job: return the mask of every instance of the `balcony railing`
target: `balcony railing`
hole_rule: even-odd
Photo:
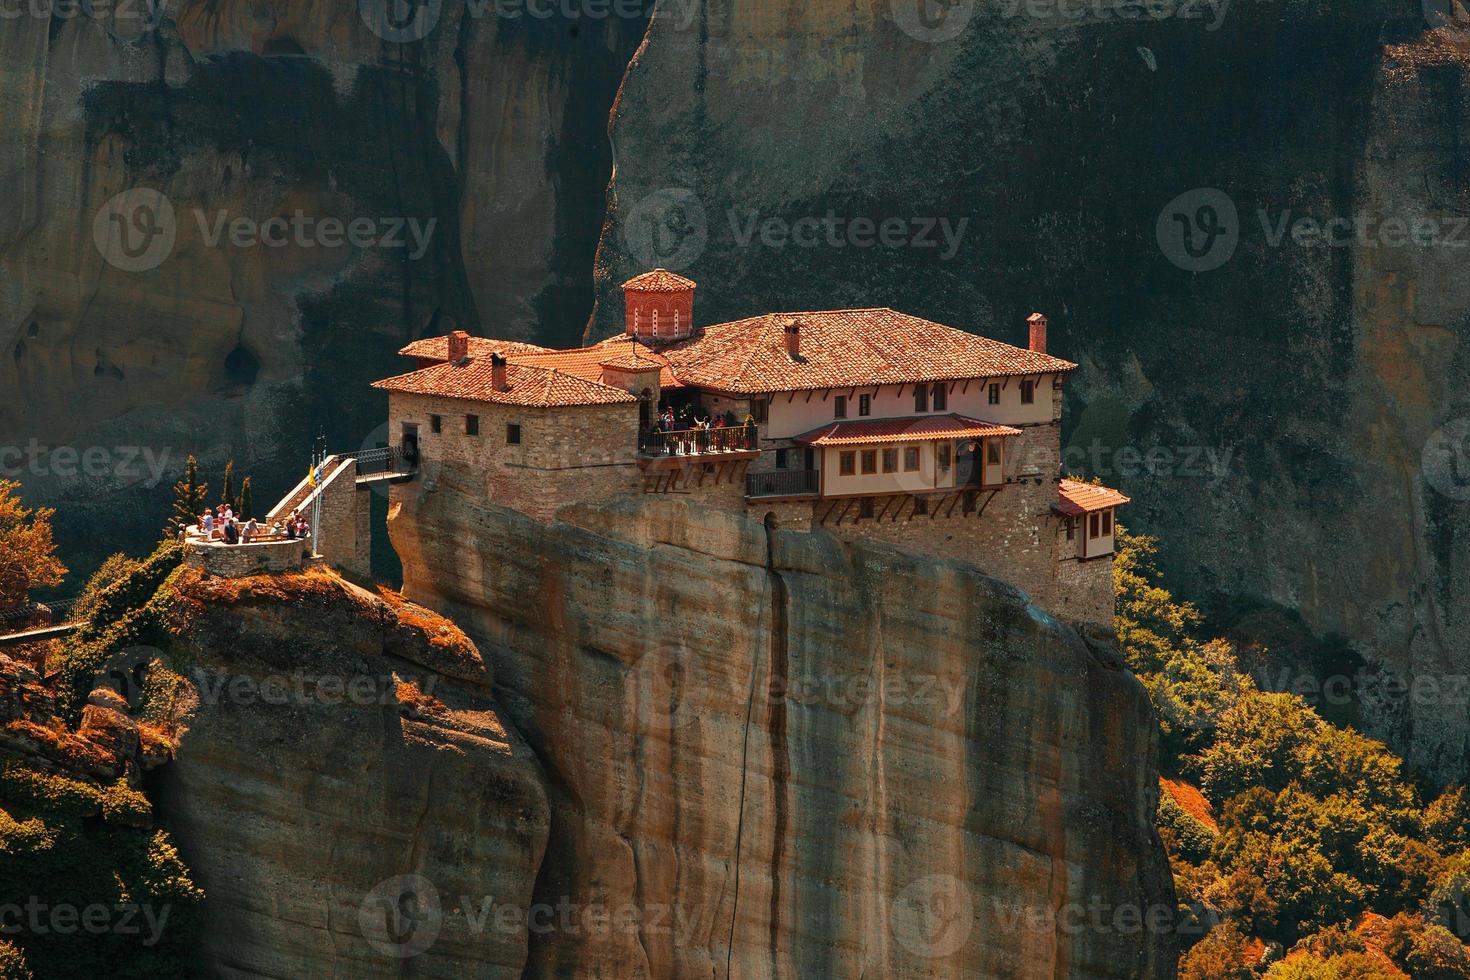
[[[816,495],[819,491],[820,482],[818,471],[813,469],[784,470],[747,474],[747,496],[753,497]]]
[[[400,447],[393,446],[359,451],[342,455],[354,457],[357,462],[357,475],[362,476],[385,473],[411,473],[416,470],[418,461],[418,449],[416,443],[408,443]]]
[[[712,454],[755,451],[759,448],[758,429],[755,425],[663,431],[654,430],[643,434],[640,440],[640,452],[648,456],[672,456]]]

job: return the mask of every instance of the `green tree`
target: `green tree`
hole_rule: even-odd
[[[164,529],[164,538],[173,539],[177,534],[179,529],[194,523],[207,506],[208,484],[199,483],[196,458],[191,454],[186,460],[186,471],[183,479],[175,484],[172,513]]]
[[[18,495],[20,485],[17,481],[0,480],[0,610],[23,605],[31,590],[60,584],[68,569],[55,557],[56,546],[53,539],[51,520],[55,512],[50,508],[31,509],[24,506]]]
[[[223,479],[223,484],[219,503],[233,508],[235,504],[234,479],[234,465],[232,460],[226,463]]]
[[[1180,980],[1252,980],[1254,973],[1247,964],[1245,936],[1234,922],[1227,921],[1213,927],[1207,935],[1181,958],[1178,975]]]
[[[234,506],[237,516],[243,520],[247,520],[253,516],[252,478],[247,475],[242,481],[240,493]]]

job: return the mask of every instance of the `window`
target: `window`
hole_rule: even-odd
[[[430,414],[430,425],[432,433],[441,433],[442,429],[442,416],[435,414]]]
[[[924,412],[928,411],[928,396],[929,390],[927,386],[921,385],[916,385],[914,389],[914,412]]]
[[[871,474],[876,473],[877,457],[876,450],[867,450],[861,452],[861,472],[864,474]]]
[[[768,400],[764,398],[753,398],[750,403],[750,413],[753,419],[757,423],[765,423],[768,418]]]
[[[1001,462],[1001,447],[999,441],[994,439],[986,439],[987,462],[992,465],[999,465]]]
[[[785,469],[789,466],[787,449],[776,449],[776,460],[775,464],[777,469]]]
[[[951,452],[951,444],[945,443],[936,447],[936,455],[937,467],[942,472],[946,471],[950,468]]]
[[[944,411],[947,407],[947,384],[942,382],[934,384],[932,391],[932,406],[935,411]]]
[[[847,476],[855,475],[855,452],[851,451],[840,452],[839,461],[839,471],[840,475]]]
[[[507,444],[517,445],[521,443],[521,426],[517,423],[507,423],[506,428],[506,440]]]
[[[1075,518],[1070,517],[1065,520],[1066,530],[1066,539],[1069,541],[1073,541],[1075,537],[1075,528],[1076,522]]]
[[[1101,532],[1104,537],[1112,534],[1113,514],[1112,510],[1107,510],[1102,513],[1102,527]]]
[[[870,415],[871,409],[871,396],[867,394],[863,394],[859,396],[859,416],[866,416]]]
[[[1000,385],[996,383],[991,383],[988,387],[988,404],[997,406],[1000,402]]]
[[[918,515],[923,515],[928,514],[928,499],[923,497],[914,497],[913,514]]]
[[[479,415],[466,415],[465,420],[465,434],[475,436],[479,434]]]
[[[1100,536],[1100,514],[1095,512],[1089,515],[1089,537],[1096,538]]]
[[[893,473],[898,471],[898,450],[895,448],[883,449],[882,460],[884,473]]]
[[[866,497],[860,500],[859,505],[859,517],[873,518],[874,514],[874,498]]]
[[[834,397],[834,418],[843,419],[848,418],[847,396],[843,395],[839,395]]]
[[[1021,400],[1022,404],[1030,404],[1034,403],[1035,387],[1035,381],[1028,379],[1021,382]]]
[[[904,471],[909,472],[919,471],[920,467],[920,455],[918,447],[906,447],[904,450]]]

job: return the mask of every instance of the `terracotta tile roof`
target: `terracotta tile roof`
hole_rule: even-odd
[[[490,353],[497,351],[508,357],[513,355],[542,352],[549,349],[532,343],[469,336],[469,354],[473,357],[488,357]],[[419,339],[398,350],[399,355],[444,360],[448,360],[448,336],[441,336]]]
[[[1062,479],[1059,486],[1059,501],[1054,506],[1056,510],[1069,516],[1077,516],[1086,513],[1129,503],[1131,499],[1115,490],[1097,485],[1068,479]]]
[[[886,308],[769,314],[708,327],[700,334],[663,351],[680,381],[734,394],[1065,372],[1076,368],[1074,363],[1003,343]],[[800,356],[794,359],[786,353],[784,337],[787,322],[794,319],[800,324]]]
[[[592,381],[601,381],[603,364],[611,362],[618,366],[645,364],[650,369],[657,364],[660,368],[660,388],[677,388],[682,386],[669,368],[667,359],[635,339],[624,335],[619,335],[589,347],[558,351],[552,350],[508,357],[512,363],[548,367]]]
[[[473,357],[461,363],[440,363],[411,372],[375,382],[372,387],[386,390],[495,403],[529,406],[570,406],[637,402],[636,398],[628,392],[556,370],[511,362],[507,367],[508,391],[496,390],[491,383],[492,371],[489,357]]]
[[[623,283],[622,289],[644,292],[675,292],[693,289],[696,285],[693,281],[663,269],[659,268],[634,277]]]
[[[794,438],[798,441],[815,446],[833,446],[999,436],[1013,436],[1022,434],[1018,429],[950,413],[945,415],[832,422]]]

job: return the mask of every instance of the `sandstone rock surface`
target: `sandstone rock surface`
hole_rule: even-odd
[[[235,580],[203,580],[187,569],[180,580],[168,664],[186,679],[176,701],[174,758],[150,776],[148,792],[207,898],[203,970],[211,975],[237,977],[324,976],[520,977],[526,956],[526,930],[499,926],[489,904],[526,908],[546,841],[548,817],[540,767],[523,741],[508,727],[489,690],[489,670],[465,635],[441,617],[397,599],[376,597],[326,572]]]
[[[418,482],[397,487],[389,532],[406,568],[405,594],[462,622],[494,664],[498,699],[545,769],[551,813],[550,839],[534,896],[539,907],[565,909],[532,936],[526,977],[1068,977],[1173,976],[1168,932],[1090,926],[1089,910],[1173,916],[1172,884],[1152,822],[1157,796],[1155,726],[1145,693],[1105,644],[1086,641],[975,568],[830,536],[773,531],[741,515],[667,499],[639,498],[563,511],[549,528],[510,510],[471,504],[473,491],[442,472],[431,491]]]

